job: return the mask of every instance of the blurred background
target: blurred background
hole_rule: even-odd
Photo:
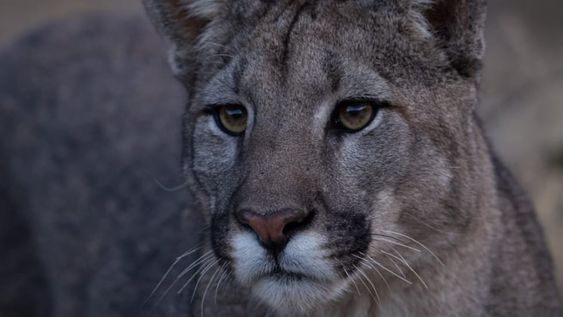
[[[563,5],[560,0],[496,0],[490,1],[487,31],[487,55],[481,93],[481,113],[490,136],[499,154],[512,170],[533,199],[547,234],[548,241],[556,262],[559,285],[563,287],[563,35]],[[0,4],[0,46],[6,45],[21,34],[49,21],[77,15],[87,12],[109,11],[132,15],[143,14],[140,0],[2,0]]]

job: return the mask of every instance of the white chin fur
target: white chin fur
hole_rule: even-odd
[[[273,309],[284,315],[304,313],[314,308],[313,304],[324,303],[338,296],[342,290],[337,285],[340,279],[326,256],[323,246],[324,240],[321,235],[311,232],[300,233],[291,238],[287,246],[279,257],[280,266],[286,271],[303,275],[303,278],[291,277],[284,277],[267,275],[273,268],[274,262],[267,252],[259,243],[255,234],[248,232],[236,233],[231,241],[233,250],[232,256],[234,260],[234,273],[237,281],[241,284],[250,288],[253,295]]]
[[[306,279],[304,280],[281,280],[274,278],[267,277],[259,280],[252,288],[252,295],[282,315],[286,316],[301,314],[305,314],[310,311],[319,306],[319,304],[331,299],[335,296],[326,283],[321,283]]]

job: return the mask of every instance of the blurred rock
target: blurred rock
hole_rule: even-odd
[[[556,263],[559,285],[563,285],[563,40],[560,33],[563,29],[563,3],[558,0],[529,1],[523,0],[501,0],[490,2],[487,32],[487,53],[481,95],[482,101],[480,111],[489,134],[497,151],[518,178],[533,200],[545,229],[548,241]]]
[[[101,11],[106,11],[119,12],[129,14],[142,14],[142,9],[141,0],[48,0],[2,0],[0,3],[0,45],[4,44],[23,32],[33,29],[33,27],[51,20],[77,15],[84,12]]]

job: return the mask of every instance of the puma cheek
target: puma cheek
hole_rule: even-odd
[[[198,119],[193,137],[196,140],[205,140],[205,142],[194,142],[194,151],[193,168],[195,172],[208,175],[218,175],[232,168],[236,161],[236,156],[238,151],[236,138],[226,134],[215,124],[213,118],[206,116]]]
[[[372,226],[374,232],[383,225],[381,224],[391,224],[396,223],[400,214],[401,206],[400,200],[395,197],[394,190],[391,188],[385,188],[377,194],[373,202],[372,207],[370,211],[370,217],[372,221]]]

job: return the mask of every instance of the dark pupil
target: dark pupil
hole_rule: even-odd
[[[357,105],[348,105],[345,110],[347,115],[351,117],[358,117],[363,113],[367,106],[365,105],[359,104]]]
[[[242,109],[238,108],[229,108],[225,110],[226,114],[234,120],[237,120],[243,117],[244,114],[243,113]]]

